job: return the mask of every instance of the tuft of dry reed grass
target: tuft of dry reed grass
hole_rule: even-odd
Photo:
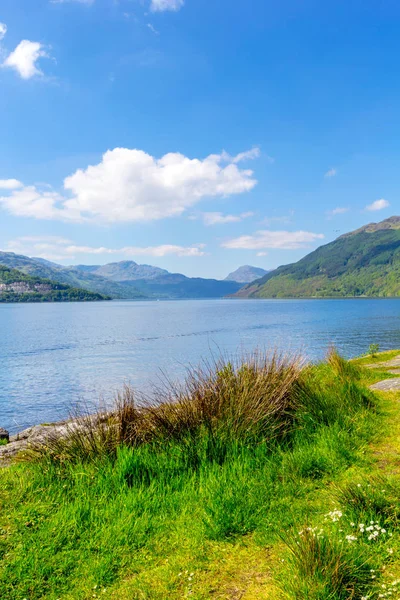
[[[108,413],[100,412],[96,415],[87,415],[71,421],[64,435],[49,436],[45,442],[32,449],[36,456],[46,455],[59,462],[85,460],[104,455],[115,455],[119,446],[134,447],[148,443],[179,442],[198,439],[204,435],[220,444],[237,441],[252,442],[270,442],[285,435],[291,428],[300,403],[299,387],[304,363],[300,357],[276,353],[266,354],[256,352],[240,360],[230,361],[222,358],[188,370],[184,382],[179,385],[166,379],[161,386],[154,389],[150,397],[137,402],[135,394],[131,387],[125,386],[117,396],[114,409]]]

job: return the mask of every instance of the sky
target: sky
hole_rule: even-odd
[[[400,105],[400,2],[394,0],[174,0],[0,0],[0,250],[44,258],[63,264],[101,264],[129,259],[193,276],[222,278],[241,265],[248,264],[270,269],[298,260],[318,246],[367,223],[379,221],[399,213]]]

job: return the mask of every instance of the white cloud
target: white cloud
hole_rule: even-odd
[[[337,169],[335,168],[331,168],[326,172],[324,176],[327,178],[329,178],[334,177],[337,173]]]
[[[324,238],[324,235],[305,231],[297,231],[293,232],[285,231],[279,231],[261,230],[252,235],[244,235],[223,243],[222,247],[230,249],[246,249],[253,250],[276,249],[286,249],[291,250],[306,247],[308,244]]]
[[[4,23],[0,22],[0,40],[2,40],[5,36],[7,32],[7,25]]]
[[[347,207],[337,207],[331,210],[327,211],[326,212],[328,218],[332,218],[334,216],[341,214],[347,213],[350,209]]]
[[[23,79],[28,79],[43,74],[36,64],[40,58],[49,58],[42,44],[38,42],[34,42],[27,40],[22,40],[18,45],[14,51],[10,53],[3,63],[2,67],[14,68]]]
[[[148,23],[147,26],[150,30],[151,31],[156,35],[159,35],[159,31],[150,23]]]
[[[131,258],[143,256],[162,257],[169,255],[175,255],[181,257],[200,257],[205,255],[205,244],[194,244],[188,247],[177,245],[168,244],[156,246],[141,247],[129,246],[118,248],[98,247],[78,245],[70,240],[56,236],[23,236],[9,242],[7,246],[7,250],[20,254],[53,260],[72,260],[81,255],[118,255]]]
[[[266,252],[257,252],[256,256],[259,257],[264,257],[268,255],[268,253]]]
[[[366,206],[365,209],[368,211],[378,211],[389,207],[390,203],[386,200],[382,198],[375,201],[371,204]]]
[[[151,4],[150,7],[151,11],[155,12],[174,11],[179,11],[184,5],[184,0],[151,0]]]
[[[0,180],[0,189],[5,190],[12,190],[23,187],[23,183],[15,179],[8,179],[6,180]]]
[[[220,212],[207,212],[202,215],[205,225],[210,226],[214,225],[230,223],[235,222],[239,222],[246,218],[254,216],[254,212],[245,212],[238,215],[224,215]]]
[[[45,219],[84,221],[94,220],[104,222],[148,221],[181,215],[187,209],[205,198],[224,197],[249,191],[258,183],[253,177],[253,171],[242,169],[232,162],[226,164],[226,158],[222,155],[211,155],[203,159],[191,159],[179,153],[169,153],[158,159],[140,150],[133,150],[125,148],[117,148],[104,154],[100,163],[77,171],[64,180],[64,188],[69,195],[62,195],[52,191],[42,191],[33,185],[12,191],[11,195],[0,197],[0,204],[12,214]]]
[[[252,160],[257,158],[260,157],[260,149],[256,147],[248,151],[240,153],[234,157],[233,156],[232,162],[235,164],[247,160]]]
[[[82,220],[78,213],[72,211],[67,211],[56,206],[63,202],[63,197],[55,192],[51,191],[43,191],[34,186],[25,186],[20,189],[14,189],[10,195],[6,196],[0,196],[0,203],[7,211],[16,216],[30,217],[50,220],[57,219],[78,221]]]

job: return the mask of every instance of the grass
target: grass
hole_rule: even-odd
[[[167,385],[155,391],[157,403],[138,404],[130,388],[121,392],[114,414],[83,419],[81,428],[72,427],[67,440],[52,439],[47,448],[37,447],[27,460],[0,471],[0,600],[74,600],[90,598],[169,600],[186,598],[205,599],[373,599],[392,591],[387,597],[396,598],[396,576],[400,570],[399,487],[397,476],[397,448],[400,425],[395,395],[374,395],[366,387],[377,375],[354,362],[347,362],[332,351],[324,363],[305,367],[298,358],[256,355],[238,363],[222,361],[191,371],[182,387]]]

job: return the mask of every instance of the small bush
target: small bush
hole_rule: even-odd
[[[380,345],[376,343],[371,343],[368,350],[368,354],[373,358],[375,358],[379,352],[380,350]]]

